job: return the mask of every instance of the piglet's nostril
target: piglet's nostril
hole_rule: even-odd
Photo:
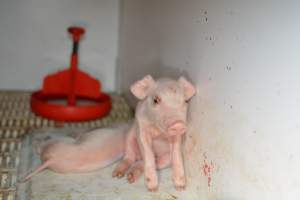
[[[177,121],[173,123],[169,126],[168,131],[169,133],[174,134],[182,134],[186,131],[186,127],[184,122],[182,121]]]

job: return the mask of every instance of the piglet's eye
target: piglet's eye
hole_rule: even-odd
[[[155,104],[159,104],[161,102],[161,98],[157,96],[154,96],[153,99],[153,103]]]

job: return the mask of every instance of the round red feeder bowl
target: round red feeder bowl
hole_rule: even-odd
[[[67,95],[46,95],[41,91],[37,91],[32,94],[31,99],[31,108],[33,112],[40,116],[50,119],[58,121],[80,121],[93,120],[107,115],[111,109],[112,106],[110,97],[107,94],[103,93],[97,98],[92,98],[85,96],[77,96],[77,104],[75,105],[62,104],[54,101],[61,101],[59,100],[67,101]],[[80,101],[87,102],[81,104]]]

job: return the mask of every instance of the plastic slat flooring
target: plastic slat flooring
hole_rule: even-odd
[[[111,94],[113,105],[113,107],[109,115],[104,118],[98,119],[92,121],[77,123],[67,123],[57,122],[39,117],[30,111],[30,92],[16,91],[0,91],[0,200],[15,200],[15,183],[17,179],[16,175],[20,159],[20,148],[21,150],[23,136],[39,129],[52,128],[98,128],[110,125],[110,124],[129,121],[132,117],[132,112],[130,108],[123,97],[115,94]]]

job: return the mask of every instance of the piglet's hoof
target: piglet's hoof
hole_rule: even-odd
[[[131,171],[127,173],[127,179],[130,184],[136,182],[138,180],[142,173],[142,171],[138,169],[135,169],[131,170]]]
[[[124,175],[125,174],[119,171],[114,171],[112,175],[112,177],[122,178]]]
[[[134,182],[135,182],[134,174],[131,172],[127,174],[127,179],[130,184]]]
[[[181,191],[185,190],[185,186],[175,186],[175,187],[177,191]]]
[[[185,189],[186,185],[185,175],[184,177],[184,175],[178,176],[175,175],[173,178],[173,180],[175,187],[177,191],[181,191]]]
[[[148,191],[151,192],[157,192],[158,191],[158,187],[154,187],[156,188],[148,188]]]
[[[148,191],[152,192],[156,192],[158,190],[158,186],[157,181],[151,181],[151,179],[147,178],[146,177],[147,185],[146,183],[148,190]]]

